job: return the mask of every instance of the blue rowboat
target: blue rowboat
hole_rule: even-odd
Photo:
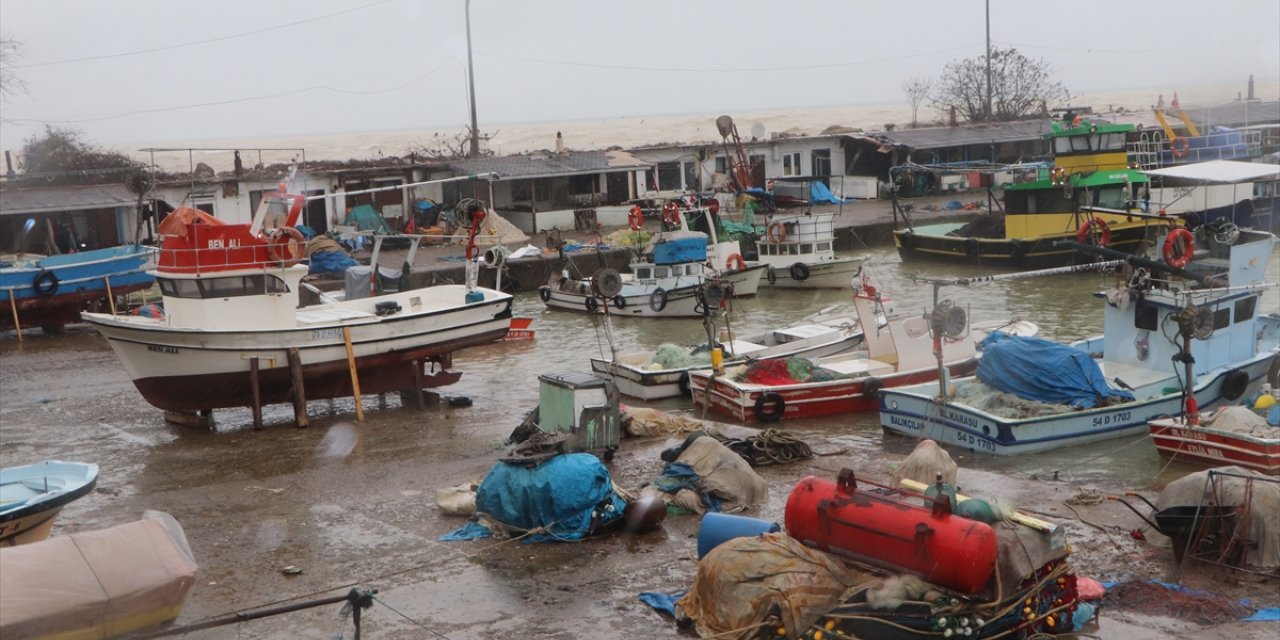
[[[13,327],[13,306],[17,307],[18,322],[23,326],[40,326],[49,330],[79,319],[79,313],[85,304],[114,295],[118,295],[151,287],[155,279],[147,271],[156,249],[140,245],[128,245],[46,257],[0,262],[0,326]]]
[[[90,492],[96,484],[98,469],[97,464],[50,460],[30,465],[0,469],[0,547],[11,546],[41,541],[48,536],[54,519],[64,506]]]

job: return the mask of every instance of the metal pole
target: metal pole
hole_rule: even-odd
[[[465,6],[466,14],[467,63],[469,91],[471,136],[470,141],[469,157],[479,157],[479,140],[475,93],[474,75],[472,55],[470,20],[470,0],[466,0]]]
[[[989,123],[992,118],[992,90],[991,67],[991,51],[990,28],[990,13],[989,0],[986,0],[985,4],[986,10],[986,119]]]

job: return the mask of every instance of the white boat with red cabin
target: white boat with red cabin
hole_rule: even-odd
[[[804,418],[876,409],[880,389],[937,380],[939,373],[938,349],[943,363],[951,375],[966,375],[976,369],[977,355],[966,312],[948,302],[939,305],[929,317],[889,314],[884,327],[868,326],[869,319],[885,314],[882,295],[864,278],[852,297],[867,350],[814,359],[808,381],[797,381],[786,374],[788,359],[756,360],[745,371],[719,373],[707,368],[690,372],[689,383],[694,403],[746,422],[772,422],[783,419]],[[778,374],[751,381],[751,372],[778,370]],[[931,321],[948,325],[945,335],[931,330]],[[1021,331],[1034,331],[1034,325],[1017,323]]]
[[[163,241],[154,275],[163,295],[163,313],[159,317],[83,314],[108,340],[140,393],[152,406],[171,411],[207,410],[296,400],[296,384],[301,378],[306,399],[353,396],[357,388],[362,393],[405,391],[455,382],[461,374],[447,371],[452,351],[501,340],[510,330],[512,297],[500,291],[463,285],[444,285],[300,307],[300,292],[308,267],[299,263],[305,249],[301,234],[294,228],[306,198],[285,193],[283,183],[278,193],[266,195],[251,224],[228,224],[190,208],[173,213],[161,226]],[[277,215],[285,219],[282,228],[266,231],[263,222]]]

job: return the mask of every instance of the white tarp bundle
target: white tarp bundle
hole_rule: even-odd
[[[1222,506],[1240,506],[1248,515],[1237,520],[1237,526],[1247,527],[1247,531],[1234,532],[1241,539],[1247,539],[1249,543],[1246,563],[1251,566],[1266,569],[1280,567],[1280,486],[1269,476],[1237,466],[1226,466],[1190,474],[1170,483],[1160,494],[1156,504],[1159,509],[1172,507],[1216,504]]]
[[[51,538],[41,542],[0,549],[0,637],[10,640],[56,637],[112,638],[157,626],[176,619],[194,582],[197,567],[180,525],[167,513],[148,511],[145,519],[107,529]]]

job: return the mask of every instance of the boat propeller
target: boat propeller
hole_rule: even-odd
[[[597,296],[610,299],[619,294],[622,288],[622,279],[620,274],[617,270],[610,268],[602,268],[594,273],[592,277],[591,288],[593,293]]]
[[[963,336],[967,326],[967,315],[964,309],[956,305],[949,300],[945,300],[938,304],[929,315],[930,328],[934,335],[940,335],[949,339],[955,339]]]

